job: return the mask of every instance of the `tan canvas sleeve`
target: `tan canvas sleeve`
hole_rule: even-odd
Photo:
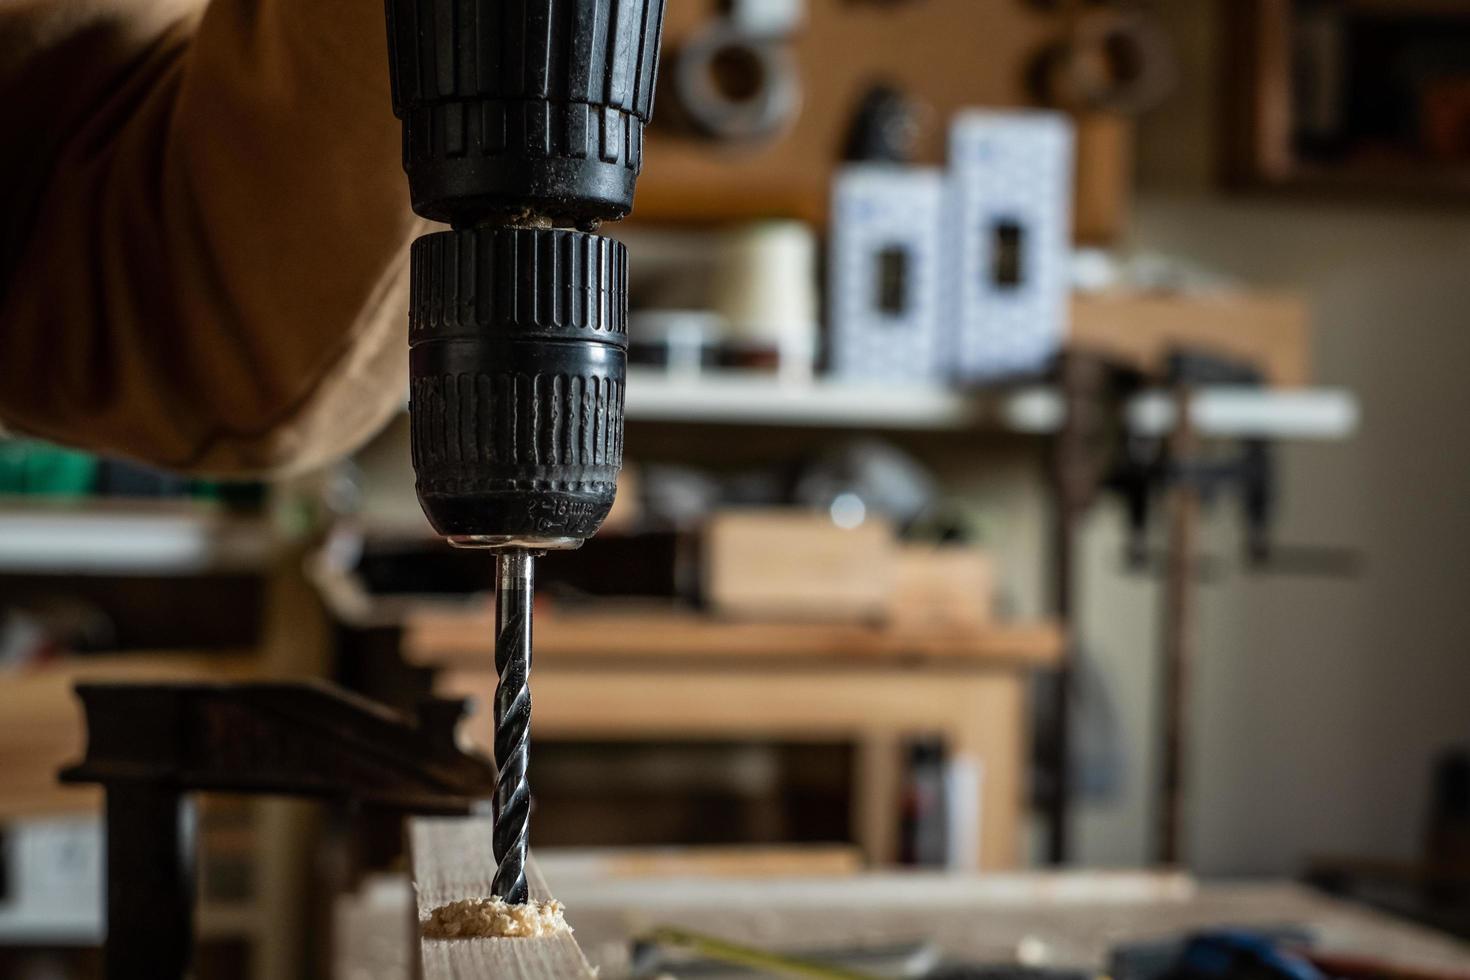
[[[351,450],[375,432],[401,404],[405,390],[406,257],[409,240],[423,230],[409,211],[399,157],[400,135],[389,105],[382,0],[212,0],[207,6],[175,0],[31,0],[0,15],[29,18],[34,45],[19,52],[13,23],[5,56],[27,61],[0,74],[0,104],[41,92],[49,110],[23,119],[47,157],[34,182],[12,181],[27,196],[4,209],[12,252],[0,285],[0,420],[7,428],[182,470],[226,475],[306,468]],[[67,42],[69,22],[90,32],[85,64]],[[9,144],[0,155],[35,151]]]

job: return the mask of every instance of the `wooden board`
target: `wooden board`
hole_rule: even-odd
[[[921,125],[920,159],[934,164],[944,160],[948,119],[958,109],[971,106],[1018,107],[1032,103],[1025,74],[1040,50],[1064,37],[1064,17],[1024,3],[968,0],[927,0],[921,3],[853,3],[846,0],[809,0],[806,21],[793,46],[803,89],[803,107],[790,130],[765,143],[728,145],[688,138],[670,130],[671,105],[661,105],[648,135],[635,212],[636,219],[685,222],[787,216],[821,223],[827,214],[831,170],[839,160],[854,108],[873,82],[883,80],[911,94],[929,106]],[[1133,123],[1113,116],[1093,115],[1079,119],[1076,231],[1082,240],[1108,240],[1117,234],[1126,215]],[[666,17],[662,74],[667,80],[681,41],[706,24],[716,6],[714,0],[670,0]]]
[[[421,923],[437,908],[454,901],[489,896],[496,865],[491,848],[492,822],[487,818],[421,818],[412,820],[409,831],[417,920]],[[502,977],[511,980],[596,980],[594,974],[571,932],[560,936],[539,938],[438,940],[420,939],[422,980]],[[543,901],[552,897],[534,864],[527,870],[532,900]]]
[[[817,660],[837,663],[868,664],[912,660],[1043,667],[1055,664],[1061,647],[1061,632],[1051,623],[989,624],[973,627],[940,624],[927,631],[845,623],[745,622],[719,619],[687,610],[615,607],[604,610],[539,615],[535,624],[535,652],[538,668],[575,659],[735,660],[744,661]],[[415,665],[485,664],[493,654],[494,614],[488,607],[478,611],[456,612],[426,610],[407,617],[402,647],[405,658]]]
[[[549,877],[563,887],[563,883],[624,878],[728,877],[738,879],[799,875],[856,875],[860,869],[860,855],[850,847],[802,845],[789,847],[725,847],[594,849],[543,849],[538,852],[537,867],[549,869]],[[414,892],[408,876],[400,872],[370,875],[355,891],[339,895],[333,903],[332,976],[341,980],[404,980],[414,974],[418,953]]]
[[[1159,370],[1170,350],[1184,346],[1256,364],[1272,386],[1293,387],[1309,384],[1311,376],[1310,315],[1305,300],[1291,294],[1230,292],[1216,295],[1188,295],[1157,293],[1082,294],[1074,298],[1068,348],[1102,353],[1148,370]]]

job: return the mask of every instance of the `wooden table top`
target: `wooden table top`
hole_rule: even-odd
[[[540,666],[568,659],[644,659],[693,661],[794,659],[830,663],[876,663],[902,660],[1003,666],[1042,667],[1055,664],[1062,650],[1062,634],[1050,623],[997,624],[977,627],[937,626],[928,630],[901,629],[863,623],[781,622],[724,619],[690,610],[612,605],[584,610],[538,610],[535,626],[535,655]],[[403,644],[405,658],[418,665],[454,666],[491,658],[494,632],[493,609],[464,611],[426,610],[412,615],[406,623]]]
[[[1224,926],[1297,927],[1311,931],[1321,950],[1386,958],[1405,968],[1464,973],[1470,970],[1470,945],[1283,881],[1200,884],[1187,875],[1140,872],[1031,872],[976,875],[912,872],[771,875],[765,851],[757,873],[669,874],[679,867],[677,848],[656,853],[611,851],[541,852],[536,857],[554,894],[564,903],[579,946],[606,979],[624,975],[631,937],[656,926],[674,926],[760,947],[792,951],[928,941],[948,957],[984,963],[1014,962],[1022,950],[1051,966],[1100,967],[1118,944],[1176,937],[1200,929]],[[372,968],[402,957],[409,940],[406,912],[412,900],[406,876],[377,882],[372,896],[358,896],[339,902],[338,917],[345,934],[371,936],[379,948],[369,957],[369,946],[350,942],[337,955],[350,957],[364,977],[402,977],[401,966],[379,973]],[[700,852],[690,869],[709,868],[710,855]],[[733,859],[733,852],[721,856],[721,866]]]
[[[1022,949],[1050,965],[1101,967],[1112,948],[1125,942],[1177,937],[1200,929],[1224,926],[1304,927],[1324,951],[1371,956],[1426,970],[1470,972],[1470,946],[1357,906],[1344,904],[1287,882],[1196,885],[1188,876],[1139,873],[1030,873],[971,876],[920,873],[788,878],[599,878],[562,875],[553,851],[540,860],[585,953],[608,976],[618,976],[626,963],[629,935],[655,925],[679,927],[765,948],[794,950],[931,941],[948,957],[984,963],[1014,962]]]

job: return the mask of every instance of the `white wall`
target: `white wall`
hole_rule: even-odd
[[[1363,855],[1410,856],[1418,848],[1431,758],[1445,745],[1470,739],[1470,206],[1399,208],[1361,202],[1332,204],[1224,196],[1211,181],[1217,112],[1214,4],[1206,0],[1175,0],[1161,5],[1182,45],[1183,83],[1179,96],[1147,121],[1139,149],[1143,185],[1129,241],[1133,246],[1185,255],[1253,284],[1300,289],[1313,303],[1316,379],[1356,390],[1366,412],[1361,434],[1352,444],[1290,447],[1284,454],[1282,542],[1356,547],[1366,563],[1353,581],[1231,573],[1222,581],[1202,587],[1199,664],[1194,680],[1192,857],[1195,867],[1211,873],[1295,873],[1309,854],[1346,851]],[[1156,590],[1116,576],[1117,515],[1102,513],[1088,532],[1085,626],[1127,712],[1133,770],[1124,800],[1085,811],[1080,820],[1081,855],[1090,864],[1134,863],[1147,857],[1155,738],[1153,611]],[[1233,514],[1219,513],[1208,522],[1206,550],[1234,559],[1238,544]]]

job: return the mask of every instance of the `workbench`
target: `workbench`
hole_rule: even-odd
[[[928,943],[949,960],[1102,968],[1115,945],[1173,938],[1192,931],[1221,926],[1304,929],[1322,951],[1387,959],[1404,967],[1462,973],[1470,969],[1470,946],[1360,907],[1343,904],[1288,882],[1201,883],[1181,873],[1120,872],[1010,873],[1004,874],[799,872],[810,864],[799,850],[790,850],[787,872],[773,866],[773,853],[761,850],[749,869],[741,871],[738,848],[717,859],[700,851],[681,869],[677,850],[655,852],[547,850],[535,856],[552,894],[565,904],[577,945],[605,979],[625,974],[632,938],[656,926],[682,928],[761,948],[791,951]],[[380,877],[336,906],[336,976],[367,980],[407,978],[412,958],[412,893],[406,875]],[[442,823],[428,834],[456,841],[459,831]]]
[[[753,739],[852,743],[856,748],[852,825],[865,858],[875,867],[893,863],[897,855],[905,750],[913,738],[937,738],[945,748],[955,824],[975,828],[950,843],[953,867],[1004,869],[1018,864],[1027,794],[1028,734],[1026,696],[1029,670],[1053,663],[1062,646],[1059,631],[1042,624],[914,633],[858,624],[736,622],[665,609],[661,611],[555,612],[538,617],[532,685],[535,706],[533,736],[538,741]],[[489,611],[427,612],[409,618],[402,647],[407,662],[437,669],[436,694],[477,699],[482,708],[465,726],[475,744],[488,748],[492,731],[487,706],[496,683],[490,648],[494,619]]]
[[[1425,969],[1470,971],[1470,947],[1396,920],[1325,898],[1287,881],[1202,885],[1186,875],[1121,872],[1022,873],[984,876],[926,873],[764,879],[717,877],[674,879],[561,875],[554,854],[541,863],[554,892],[566,905],[580,947],[605,976],[616,977],[627,953],[630,931],[656,924],[684,928],[751,945],[798,950],[899,943],[927,939],[949,958],[995,963],[1023,959],[1054,966],[1103,966],[1110,949],[1122,943],[1161,939],[1215,926],[1303,927],[1334,952],[1367,955]]]

